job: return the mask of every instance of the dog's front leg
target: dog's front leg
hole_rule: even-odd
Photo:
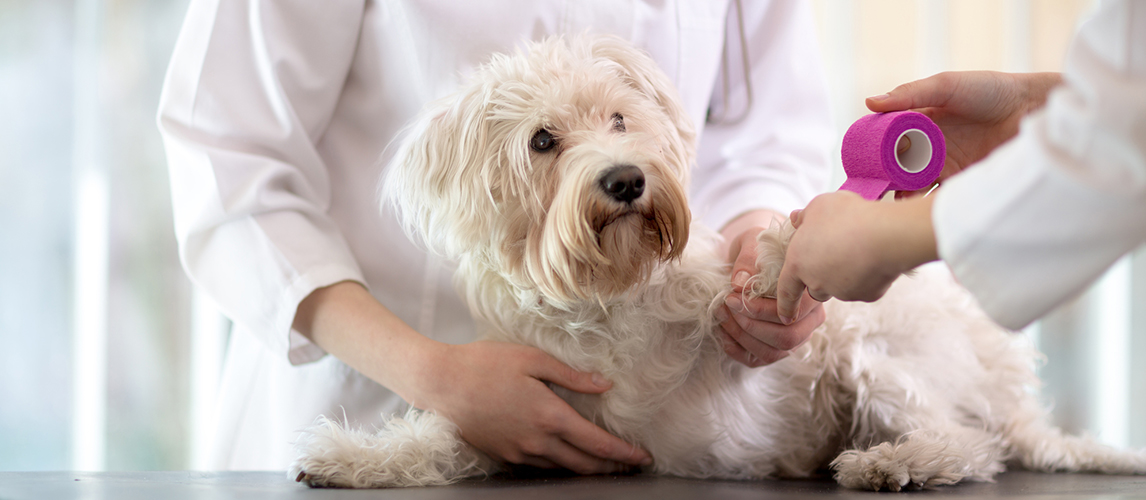
[[[746,286],[746,293],[752,297],[764,297],[775,298],[781,269],[783,266],[788,246],[795,229],[789,218],[782,221],[776,221],[768,228],[760,232],[757,236],[757,274],[750,279]]]
[[[456,425],[436,413],[412,410],[404,417],[392,416],[374,433],[350,429],[323,416],[311,428],[305,429],[295,444],[296,458],[290,469],[290,477],[311,486],[328,487],[369,488],[445,485],[467,477],[492,474],[498,470],[500,465],[461,439]]]

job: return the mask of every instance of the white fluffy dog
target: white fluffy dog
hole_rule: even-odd
[[[615,435],[640,445],[655,457],[654,473],[696,478],[746,479],[807,476],[829,465],[842,486],[875,489],[951,484],[964,479],[989,480],[1010,461],[1041,471],[1146,472],[1146,455],[1105,447],[1054,428],[1034,395],[1037,354],[1025,339],[996,328],[944,272],[901,278],[878,304],[828,302],[826,321],[793,356],[764,368],[749,369],[724,355],[712,313],[730,287],[727,265],[715,252],[716,234],[690,221],[685,185],[694,156],[695,132],[671,85],[649,57],[618,38],[582,36],[573,40],[550,39],[514,56],[496,55],[458,95],[430,105],[389,167],[385,185],[409,228],[433,250],[457,262],[456,282],[486,338],[535,346],[576,369],[601,373],[614,383],[602,396],[555,390],[583,415]],[[436,413],[416,411],[388,418],[376,432],[353,431],[324,418],[301,435],[291,475],[312,485],[362,487],[435,485],[498,471],[501,466],[460,439],[456,426]],[[790,225],[763,232],[753,293],[766,294],[782,262]]]

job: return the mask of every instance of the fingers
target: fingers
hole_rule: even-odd
[[[735,252],[734,257],[732,273],[732,279],[733,291],[737,293],[743,290],[752,275],[756,274],[756,242],[755,237],[749,238],[742,237],[737,239],[741,241],[731,249]]]
[[[797,314],[800,308],[800,303],[806,287],[802,281],[795,275],[791,265],[785,263],[781,270],[778,280],[777,289],[777,314],[780,320],[784,324],[790,324]]]
[[[756,344],[748,344],[756,347],[760,354],[758,355],[745,348],[737,339],[752,337],[743,330],[736,320],[732,319],[728,306],[722,306],[717,311],[716,316],[720,326],[719,332],[724,350],[731,358],[751,368],[762,366],[786,357],[787,353],[762,343]]]
[[[874,112],[887,112],[932,107],[940,107],[946,104],[951,96],[953,75],[948,73],[941,73],[924,79],[911,82],[898,86],[889,93],[870,97],[865,100],[867,107]]]
[[[652,464],[652,458],[648,452],[611,434],[577,414],[569,407],[571,414],[556,434],[572,447],[577,449],[582,454],[574,454],[565,449],[555,448],[549,458],[563,466],[570,467],[562,460],[569,460],[568,464],[587,465],[586,458],[601,461],[609,461],[637,466],[646,466]]]
[[[726,308],[748,319],[761,321],[776,324],[783,324],[777,310],[778,301],[774,298],[760,297],[752,297],[746,298],[739,294],[731,294],[725,298]],[[797,322],[804,318],[807,314],[820,305],[816,302],[801,299],[801,304],[793,320]]]
[[[822,306],[817,302],[810,300],[803,300],[804,306],[797,312],[795,320],[791,324],[785,325],[780,323],[775,311],[776,301],[772,299],[752,299],[743,304],[738,297],[731,297],[726,303],[732,314],[732,319],[739,328],[726,327],[729,334],[751,353],[763,358],[770,357],[771,352],[767,350],[755,349],[752,343],[742,341],[738,335],[741,331],[763,344],[780,351],[789,351],[802,345],[810,336],[814,329],[823,322]],[[814,318],[809,318],[810,314],[819,310],[821,314]]]
[[[797,320],[790,325],[778,325],[775,309],[776,301],[772,299],[751,299],[744,304],[740,297],[731,296],[726,299],[726,305],[718,309],[715,315],[720,324],[720,334],[725,352],[733,359],[749,367],[763,366],[783,359],[809,339],[816,328],[822,324],[826,316],[821,304],[805,299],[806,309],[796,312]]]
[[[563,467],[543,457],[527,455],[524,455],[513,463],[544,469],[552,469],[563,468]]]
[[[633,466],[615,461],[602,459],[592,456],[562,440],[554,439],[543,457],[528,457],[527,460],[531,459],[541,463],[550,463],[553,467],[543,467],[548,468],[561,467],[583,475],[596,474],[606,474],[624,471]]]
[[[526,371],[529,375],[542,380],[554,383],[575,392],[594,394],[603,393],[611,387],[612,383],[600,374],[583,372],[574,369],[538,349],[531,349],[531,357]]]
[[[799,228],[803,221],[803,209],[794,209],[790,214],[789,218],[794,228]]]
[[[523,455],[514,463],[542,469],[568,469],[583,475],[616,473],[630,470],[633,466],[615,462],[595,459],[579,451],[571,452],[554,452],[549,454],[556,456],[560,454],[562,458],[549,459],[542,456]],[[566,443],[560,442],[560,447],[573,448]],[[579,457],[572,453],[579,453]]]
[[[817,302],[823,303],[831,299],[832,297],[831,295],[823,292],[811,290],[807,290],[807,295],[812,299]]]
[[[648,452],[609,433],[578,414],[572,407],[549,392],[557,406],[544,420],[547,434],[553,438],[524,445],[521,451],[527,456],[540,457],[562,467],[581,473],[604,473],[618,471],[621,463],[634,466],[651,464],[651,457]],[[576,371],[537,349],[532,375],[539,379],[551,382],[573,391],[587,393],[601,393],[612,385],[600,375]]]
[[[902,154],[911,148],[911,140],[907,135],[903,135],[899,140],[896,145],[896,154]]]
[[[756,363],[757,358],[750,353],[745,349],[732,337],[726,332],[724,328],[720,328],[719,332],[721,339],[724,352],[731,358],[742,364],[753,368],[757,366]]]
[[[790,355],[789,351],[776,348],[756,338],[743,329],[736,321],[729,319],[721,323],[725,352],[735,360],[751,368],[762,366],[776,362]]]

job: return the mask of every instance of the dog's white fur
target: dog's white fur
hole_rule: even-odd
[[[607,430],[652,452],[654,473],[701,478],[804,477],[829,464],[841,485],[871,489],[950,484],[965,479],[988,480],[1010,461],[1042,471],[1146,472],[1146,455],[1116,450],[1057,431],[1036,399],[1034,368],[1039,356],[1026,339],[995,327],[946,273],[935,271],[900,279],[878,304],[829,302],[827,320],[793,356],[764,368],[750,369],[727,358],[714,331],[713,312],[729,289],[728,268],[715,252],[716,234],[690,221],[685,188],[696,135],[669,82],[646,55],[617,38],[583,36],[573,40],[549,39],[513,56],[496,55],[459,94],[431,105],[387,170],[385,187],[411,230],[433,250],[457,262],[456,283],[487,338],[536,346],[576,369],[603,373],[614,385],[604,395],[586,395],[555,388],[580,413]],[[460,439],[455,425],[435,413],[413,410],[404,417],[390,416],[376,432],[350,430],[325,418],[301,435],[291,474],[313,485],[365,487],[434,485],[498,471],[501,466]],[[792,229],[790,224],[761,233],[759,267],[752,289],[757,296],[770,294]],[[603,172],[617,165],[636,165],[646,177],[645,193],[628,204],[609,197],[598,184]],[[530,149],[530,139],[541,128],[552,133],[559,145],[546,153]]]

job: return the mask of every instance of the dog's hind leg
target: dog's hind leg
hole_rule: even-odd
[[[448,484],[466,477],[491,474],[497,470],[498,464],[484,454],[477,451],[460,438],[456,425],[435,413],[412,410],[404,417],[392,416],[374,433],[350,429],[323,416],[302,432],[295,444],[296,458],[290,468],[290,476],[311,486],[365,488],[423,486]]]
[[[1094,472],[1110,474],[1146,474],[1146,450],[1129,450],[1119,449],[1099,443],[1089,436],[1071,436],[1050,424],[1048,414],[1033,401],[1025,401],[1021,409],[1010,420],[1004,432],[1015,451],[1015,456],[1026,469],[1049,472]]]
[[[986,431],[952,424],[944,430],[921,429],[904,435],[894,442],[885,442],[863,450],[856,449],[843,452],[831,463],[837,482],[848,488],[878,490],[886,488],[896,492],[909,485],[925,487],[953,484],[965,479],[988,481],[996,474],[1003,471],[1006,449],[998,435]]]

